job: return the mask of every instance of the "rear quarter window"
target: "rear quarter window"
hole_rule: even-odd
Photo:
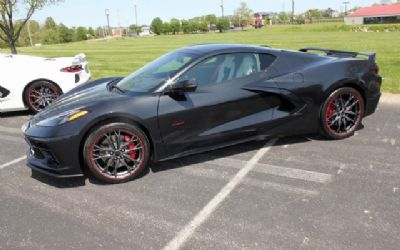
[[[277,58],[273,55],[269,54],[259,54],[260,63],[260,67],[262,71],[264,71],[268,69],[276,59]]]

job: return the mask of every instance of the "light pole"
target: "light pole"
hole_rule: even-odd
[[[294,11],[295,13],[295,4],[294,0],[292,0],[292,20],[291,21],[293,25],[294,23],[294,19],[295,15]]]
[[[345,5],[345,16],[347,16],[347,5],[351,3],[349,1],[346,1],[342,3]]]
[[[222,18],[224,18],[224,2],[225,1],[221,0],[221,5],[220,5],[222,13]]]
[[[138,4],[137,0],[135,1],[134,2],[135,16],[135,22],[137,28],[138,26],[138,21],[137,8],[137,4]]]
[[[107,24],[108,32],[109,36],[111,34],[109,18],[110,14],[110,10],[109,9],[105,9],[105,13],[107,20]]]

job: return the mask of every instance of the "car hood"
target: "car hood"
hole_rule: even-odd
[[[124,99],[128,97],[116,91],[110,91],[107,86],[111,82],[120,78],[106,78],[104,79],[100,79],[80,86],[68,92],[62,96],[56,101],[50,105],[45,109],[36,115],[34,116],[32,120],[37,121],[45,119],[59,114],[68,111],[76,109],[93,107],[97,105],[106,101],[112,101],[115,99]]]

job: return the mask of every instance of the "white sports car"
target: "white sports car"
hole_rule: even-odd
[[[59,96],[80,84],[87,82],[91,76],[85,54],[80,54],[73,57],[45,58],[22,55],[12,55],[0,54],[0,66],[1,70],[0,79],[0,113],[12,111],[26,110],[28,109],[36,113],[40,111],[50,104]]]

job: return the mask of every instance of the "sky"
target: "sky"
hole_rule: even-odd
[[[154,17],[159,17],[165,21],[172,19],[170,18],[186,19],[197,16],[209,14],[221,15],[220,0],[197,0],[195,1],[187,0],[90,0],[66,0],[55,5],[45,7],[34,14],[33,19],[42,23],[49,16],[53,17],[57,23],[63,23],[68,26],[90,26],[94,27],[106,25],[107,21],[105,14],[105,9],[110,9],[110,26],[125,26],[135,23],[135,16],[134,5],[137,4],[138,21],[139,25],[150,24]],[[291,11],[291,0],[224,0],[225,11],[225,15],[233,14],[234,9],[240,5],[240,2],[246,2],[253,11],[279,12],[283,10],[287,11]],[[295,12],[300,13],[312,8],[318,8],[322,9],[329,8],[340,10],[344,10],[343,0],[295,0]],[[367,6],[380,1],[376,0],[350,0],[349,8],[357,6]]]

